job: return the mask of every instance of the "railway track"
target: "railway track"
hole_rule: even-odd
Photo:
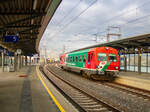
[[[141,97],[145,99],[146,100],[150,100],[150,92],[148,91],[133,87],[121,84],[113,82],[103,82],[105,83],[98,82],[98,84],[105,85],[105,86],[120,90],[121,91],[128,93],[126,94],[136,95],[137,97]],[[60,70],[61,69],[57,64],[56,68],[57,66]]]
[[[127,93],[127,94],[136,95],[137,97],[141,97],[146,100],[150,100],[150,92],[145,90],[140,89],[128,86],[116,83],[111,82],[113,83],[99,83],[98,81],[98,83],[109,87],[114,88]]]
[[[125,85],[113,82],[103,82],[105,83],[97,82],[100,84],[113,88],[117,89],[121,91],[127,92],[128,94],[135,95],[138,97],[141,97],[145,99],[146,100],[150,100],[150,91],[148,91],[137,88]],[[58,65],[56,66],[60,69],[61,69]]]
[[[126,111],[123,109],[121,110],[116,107],[118,106],[114,106],[114,105],[104,101],[104,100],[101,99],[96,97],[95,96],[90,94],[86,91],[82,90],[79,88],[75,86],[70,82],[65,80],[60,77],[53,71],[47,67],[46,68],[45,66],[44,71],[47,74],[45,74],[48,79],[49,80],[55,84],[59,89],[62,89],[60,90],[68,96],[66,97],[69,97],[79,110],[79,111],[88,112],[117,112]],[[47,75],[48,74],[50,75]]]

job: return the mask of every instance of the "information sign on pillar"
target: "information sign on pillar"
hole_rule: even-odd
[[[4,42],[10,42],[11,44],[11,42],[15,43],[18,42],[19,37],[16,35],[8,35],[4,36]]]

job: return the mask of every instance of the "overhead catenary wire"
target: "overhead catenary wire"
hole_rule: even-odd
[[[146,5],[150,2],[150,0],[146,2],[145,2],[141,5],[140,5],[137,7],[130,10],[128,10],[120,14],[114,16],[98,24],[100,24],[100,26],[101,26],[109,22],[114,20],[115,19],[124,15],[125,14],[129,13],[142,7]],[[96,25],[95,27],[92,27],[92,30],[94,28],[98,28],[100,27]],[[86,31],[88,31],[90,29],[88,28]],[[102,31],[103,34],[105,31]],[[92,23],[92,25],[93,25],[93,24]]]
[[[64,19],[65,21],[67,17],[80,5],[81,1],[82,1],[84,0],[79,0],[79,2],[66,14],[62,19],[56,26],[60,26],[64,21]]]
[[[59,35],[57,34],[63,31],[71,24],[76,20],[85,12],[97,2],[99,0],[96,0],[93,2],[85,9],[76,16],[67,24],[60,30],[55,34],[53,36]]]

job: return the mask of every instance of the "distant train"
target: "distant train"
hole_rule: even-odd
[[[109,47],[95,47],[97,48],[92,48],[88,49],[80,50],[68,53],[66,53],[60,56],[60,64],[61,68],[72,71],[78,72],[82,74],[82,75],[93,79],[108,80],[109,80],[110,76],[111,77],[117,76],[115,75],[118,74],[119,70],[119,58],[117,50],[113,48]]]

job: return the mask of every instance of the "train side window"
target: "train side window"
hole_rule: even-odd
[[[73,63],[75,60],[74,59],[74,55],[73,58]]]
[[[79,56],[79,62],[81,62],[81,56]]]
[[[83,60],[83,62],[86,62],[86,58],[84,53]]]
[[[70,58],[70,62],[72,62],[72,55]]]
[[[76,56],[76,62],[78,62],[78,56]]]

